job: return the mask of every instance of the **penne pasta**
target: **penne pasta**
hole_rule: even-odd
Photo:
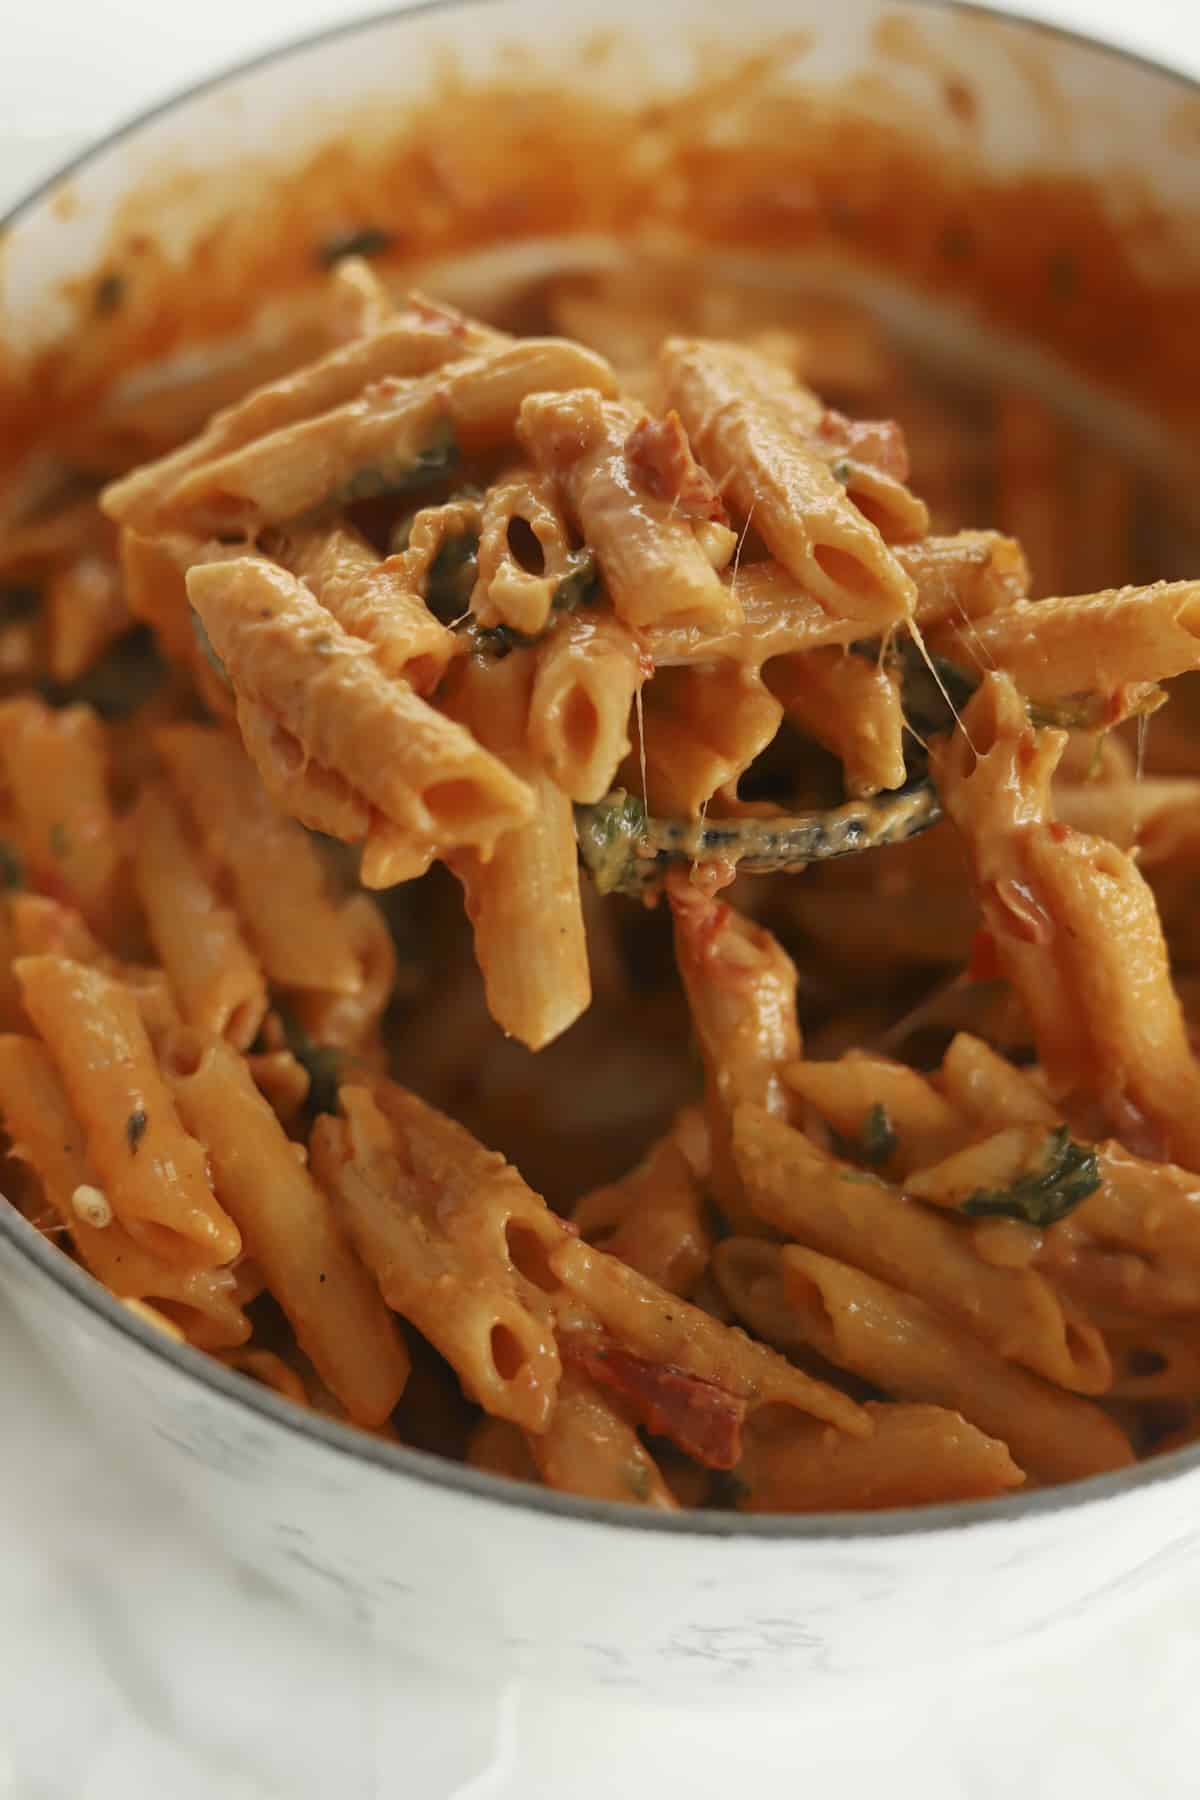
[[[1062,1222],[1044,1236],[1037,1262],[1088,1311],[1124,1313],[1138,1317],[1181,1316],[1200,1311],[1200,1182],[1190,1171],[1141,1159],[1113,1141],[1095,1146],[1101,1184]]]
[[[902,786],[906,778],[904,739],[905,724],[898,678],[882,659],[874,660],[839,648],[829,647],[783,656],[773,662],[765,680],[788,720],[842,760],[847,794],[859,798]]]
[[[349,636],[367,642],[382,673],[390,677],[404,674],[416,691],[423,694],[434,688],[458,649],[453,635],[428,608],[420,592],[409,586],[402,558],[380,559],[360,533],[345,524],[293,526],[271,543],[273,552],[279,562],[302,582]]]
[[[1027,701],[1053,703],[1065,696],[1096,694],[1105,698],[1200,667],[1200,584],[1185,581],[1111,590],[1075,597],[1016,602],[965,623],[950,620],[930,633],[929,650],[969,670],[999,670],[1009,675]],[[1095,722],[1107,723],[1101,708]]]
[[[188,1028],[169,1035],[163,1049],[163,1065],[183,1120],[207,1154],[215,1189],[241,1231],[246,1246],[286,1314],[307,1357],[352,1419],[366,1425],[382,1425],[398,1402],[408,1374],[408,1355],[371,1279],[340,1232],[330,1201],[295,1157],[291,1143],[239,1057],[225,1042]]]
[[[713,796],[735,797],[739,779],[775,736],[784,713],[780,704],[753,671],[731,661],[711,670],[676,668],[662,670],[648,688],[641,718],[640,755],[631,761],[627,779],[632,784],[645,767],[645,800],[651,812],[668,816],[701,817]]]
[[[950,536],[932,536],[894,547],[895,557],[916,585],[915,617],[923,629],[954,621],[969,637],[969,622],[1028,597],[1029,575],[1022,548],[1015,538],[988,531],[962,531]]]
[[[489,487],[481,504],[476,578],[471,597],[471,611],[480,625],[487,628],[503,625],[530,637],[545,631],[553,608],[562,598],[561,585],[575,575],[582,581],[587,569],[573,549],[552,478],[528,468],[518,467],[500,475]]]
[[[744,1190],[758,1218],[790,1238],[844,1261],[927,1302],[971,1332],[999,1356],[1019,1362],[1072,1391],[1103,1394],[1112,1379],[1101,1333],[1065,1310],[1047,1279],[1029,1269],[993,1267],[975,1252],[969,1230],[863,1172],[840,1163],[787,1124],[752,1106],[740,1106],[733,1120],[733,1146]]]
[[[533,802],[526,787],[458,725],[430,707],[401,679],[388,679],[298,581],[261,559],[243,558],[195,568],[188,575],[188,594],[238,693],[272,712],[294,743],[296,760],[341,776],[351,791],[403,832],[453,848],[470,845],[489,858],[503,832],[531,817]]]
[[[110,937],[118,925],[120,850],[108,787],[108,762],[103,725],[90,707],[77,705],[55,710],[30,697],[0,702],[0,771],[13,808],[13,828],[23,860],[38,886],[54,896],[77,906],[98,936]]]
[[[875,1427],[870,1438],[853,1438],[795,1414],[762,1416],[752,1425],[735,1480],[746,1490],[738,1509],[745,1512],[831,1512],[868,1510],[995,1497],[1019,1487],[1024,1478],[1005,1445],[967,1422],[959,1413],[939,1406],[867,1403],[864,1409]]]
[[[1151,1143],[1157,1156],[1186,1163],[1200,1161],[1200,1071],[1191,1050],[1152,893],[1130,859],[1110,845],[1071,831],[1053,818],[1048,785],[1065,740],[1061,732],[1031,733],[1020,697],[1007,676],[990,676],[966,711],[963,737],[941,762],[945,806],[967,842],[975,884],[998,967],[1015,986],[1029,1015],[1053,1096],[1083,1093],[1100,1109],[1101,1117]]]
[[[560,1036],[590,1005],[591,988],[573,813],[570,800],[523,745],[534,665],[524,653],[509,656],[499,674],[487,675],[477,662],[464,668],[450,705],[535,799],[531,819],[502,838],[488,861],[474,851],[461,851],[451,863],[462,884],[490,1013],[503,1030],[536,1051]]]
[[[565,1230],[502,1158],[483,1149],[460,1127],[390,1083],[373,1090],[347,1085],[340,1093],[341,1118],[321,1117],[315,1126],[311,1144],[313,1172],[330,1197],[389,1306],[411,1321],[455,1368],[466,1392],[490,1413],[538,1434],[547,1429],[561,1372],[547,1292],[558,1284],[544,1273],[546,1250]]]
[[[500,342],[445,364],[431,374],[410,379],[386,376],[367,384],[360,396],[262,435],[186,470],[166,488],[154,512],[158,526],[201,534],[253,533],[303,517],[321,507],[419,487],[451,468],[462,452],[476,453],[498,446],[510,437],[523,401],[531,394],[567,390],[613,392],[613,375],[603,360],[564,339],[527,339],[517,343]],[[121,492],[109,490],[104,504],[124,523],[138,523]]]
[[[783,1072],[801,1052],[795,1005],[796,970],[773,936],[691,885],[680,882],[668,889],[674,920],[676,957],[705,1071],[705,1109],[711,1141],[711,1190],[720,1207],[739,1228],[755,1229],[754,1215],[746,1204],[732,1142],[732,1123],[738,1105],[758,1104],[774,1117],[787,1117],[788,1104]]]
[[[251,1332],[232,1269],[209,1266],[195,1267],[161,1257],[135,1239],[113,1216],[113,1208],[88,1155],[83,1135],[47,1049],[31,1037],[0,1035],[0,1116],[16,1157],[35,1172],[41,1192],[85,1267],[119,1299],[151,1302],[193,1345],[211,1351],[245,1343]],[[81,1203],[85,1193],[93,1204],[87,1211]]]
[[[1129,1465],[1133,1454],[1122,1432],[1093,1403],[1062,1391],[998,1357],[960,1327],[945,1320],[924,1302],[815,1251],[788,1245],[779,1252],[783,1285],[801,1336],[828,1361],[880,1386],[898,1400],[948,1407],[1008,1448],[1016,1464],[1037,1481],[1071,1480]]]
[[[557,786],[574,802],[591,803],[601,800],[614,784],[619,766],[630,749],[630,714],[649,672],[646,656],[636,635],[613,615],[594,607],[562,619],[538,651],[529,708],[528,745]]]
[[[262,969],[246,942],[235,914],[220,900],[214,884],[192,847],[166,788],[146,786],[133,816],[133,880],[152,940],[165,969],[183,1020],[199,1029],[225,1038],[242,1051],[254,1042],[267,1010],[267,989]]]
[[[952,1105],[925,1077],[892,1058],[853,1049],[834,1062],[791,1062],[782,1073],[786,1086],[813,1107],[847,1144],[863,1149],[866,1159],[898,1176],[937,1160],[961,1144],[970,1133]]]
[[[814,441],[826,409],[805,388],[785,386],[777,366],[751,352],[712,342],[670,339],[659,357],[670,403],[678,409],[702,463],[766,543],[772,554],[833,614],[879,631],[913,615],[915,585],[887,548],[877,528],[857,508]]]
[[[372,825],[371,807],[340,774],[304,761],[296,738],[283,727],[269,708],[240,695],[234,710],[243,750],[256,771],[265,793],[281,813],[312,831],[350,843],[366,836]],[[376,837],[386,828],[377,826]]]
[[[597,561],[618,619],[637,630],[661,621],[681,621],[711,629],[734,629],[741,620],[736,598],[716,573],[730,559],[735,539],[722,525],[695,520],[672,499],[660,496],[644,481],[632,452],[642,420],[635,408],[583,388],[579,392],[537,394],[523,403],[517,426],[518,440],[538,467],[560,484],[569,509]]]
[[[165,974],[160,970],[126,963],[102,949],[77,911],[43,895],[15,894],[9,904],[13,957],[53,955],[93,967],[122,984],[133,995],[147,1031],[153,1042],[168,1026],[178,1023],[178,1013]],[[17,1026],[23,1030],[28,1022],[20,1008]]]
[[[312,1043],[349,1049],[361,1053],[373,1049],[378,1030],[395,985],[397,966],[393,940],[376,901],[364,892],[348,897],[339,909],[343,930],[359,964],[360,980],[356,992],[323,991],[316,987],[299,989],[290,997],[289,1006],[303,1032]]]
[[[158,514],[166,495],[191,471],[269,435],[313,418],[355,398],[367,385],[380,380],[417,377],[497,340],[496,334],[473,325],[443,306],[432,307],[414,295],[408,310],[369,335],[340,346],[308,366],[262,386],[214,416],[200,436],[156,462],[144,466],[105,490],[101,504],[109,517],[140,530],[160,525]]]
[[[101,972],[58,956],[18,958],[15,968],[24,1007],[49,1051],[83,1132],[89,1160],[118,1220],[141,1247],[168,1261],[197,1266],[229,1264],[242,1250],[240,1232],[211,1190],[203,1149],[181,1122],[130,990]]]
[[[196,826],[208,857],[229,881],[238,911],[268,978],[284,986],[354,994],[361,984],[361,972],[313,845],[296,824],[280,815],[264,793],[253,768],[234,738],[202,726],[176,725],[158,731],[155,742],[172,789]]]
[[[537,1473],[547,1487],[589,1498],[639,1504],[673,1512],[678,1507],[658,1467],[631,1424],[595,1383],[575,1369],[567,1369],[563,1373],[548,1426],[544,1434],[528,1433],[525,1439]]]
[[[1047,1097],[1027,1075],[998,1054],[981,1039],[960,1031],[952,1040],[943,1057],[939,1075],[940,1089],[952,1106],[981,1129],[1018,1125],[1040,1125],[1051,1127],[1059,1123],[1059,1115]]]
[[[714,1236],[705,1214],[703,1187],[674,1133],[654,1144],[647,1156],[621,1180],[590,1191],[575,1204],[571,1219],[583,1237],[668,1291],[688,1298],[707,1267]]]
[[[52,574],[46,584],[44,601],[47,631],[47,667],[52,680],[66,685],[80,678],[129,627],[132,619],[123,591],[119,565],[110,546],[84,548]]]
[[[772,1403],[795,1408],[853,1435],[868,1435],[870,1426],[860,1408],[839,1391],[805,1374],[778,1355],[687,1302],[668,1294],[616,1259],[567,1235],[547,1255],[548,1266],[572,1300],[587,1309],[623,1350],[653,1366],[667,1368],[706,1383],[742,1412]],[[585,1344],[593,1333],[589,1321],[578,1329]],[[733,1466],[733,1461],[715,1460],[713,1466]],[[595,1361],[602,1361],[607,1352],[603,1347]]]
[[[742,561],[724,577],[742,615],[736,624],[707,627],[685,621],[657,621],[641,629],[638,637],[656,668],[710,664],[724,657],[755,670],[772,658],[832,645],[845,646],[862,635],[857,621],[833,617],[783,566],[770,559],[746,563]]]

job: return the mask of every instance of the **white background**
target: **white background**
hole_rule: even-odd
[[[1008,1666],[973,1665],[938,1676],[803,1696],[775,1714],[747,1719],[599,1708],[520,1691],[462,1692],[354,1646],[325,1643],[224,1567],[216,1550],[179,1547],[165,1506],[117,1469],[9,1323],[0,1316],[0,1800],[462,1800],[728,1799],[781,1800],[807,1790],[827,1800],[1089,1800],[1179,1800],[1200,1790],[1200,1576],[1050,1639]],[[0,0],[0,210],[67,155],[132,112],[269,44],[354,15],[321,0]],[[1200,72],[1200,0],[1026,0],[1023,9]]]

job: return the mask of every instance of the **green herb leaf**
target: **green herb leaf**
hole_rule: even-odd
[[[559,581],[555,590],[552,604],[556,611],[569,613],[581,607],[593,604],[597,596],[599,576],[594,554],[586,549],[573,554],[575,567]]]
[[[480,627],[472,623],[469,628],[472,642],[476,651],[490,660],[496,661],[504,659],[515,649],[533,647],[540,639],[524,634],[504,624],[492,627]]]
[[[140,1107],[132,1111],[127,1118],[125,1128],[126,1139],[131,1155],[136,1155],[148,1125],[147,1113]]]
[[[604,894],[623,888],[631,881],[633,864],[637,861],[637,849],[644,832],[646,814],[642,801],[619,788],[594,805],[575,807],[576,832],[581,854],[599,893]]]
[[[427,444],[415,454],[402,461],[363,465],[327,497],[328,502],[346,504],[407,492],[449,474],[458,462],[459,450],[448,422],[443,421]]]
[[[475,533],[465,533],[443,541],[429,568],[425,586],[426,605],[444,625],[449,625],[461,619],[468,607],[477,572],[478,538]]]
[[[861,1159],[872,1166],[879,1166],[887,1162],[897,1147],[897,1137],[885,1107],[879,1102],[870,1108],[859,1129],[856,1148]]]
[[[384,254],[393,247],[396,241],[394,234],[379,226],[363,226],[336,234],[317,248],[316,259],[322,267],[331,268],[346,257],[357,256],[367,258]]]
[[[1103,1184],[1095,1151],[1072,1141],[1066,1125],[1048,1133],[1040,1167],[1018,1177],[1009,1187],[999,1190],[977,1190],[962,1202],[960,1211],[970,1216],[1005,1216],[1043,1228],[1059,1221]]]

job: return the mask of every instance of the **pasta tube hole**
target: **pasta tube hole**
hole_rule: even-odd
[[[545,572],[545,553],[542,545],[528,521],[520,515],[516,515],[509,522],[507,530],[507,543],[510,554],[519,567],[531,576],[542,577]]]
[[[813,557],[821,571],[829,580],[848,593],[876,598],[882,591],[879,583],[871,570],[852,554],[834,545],[820,544],[813,547]]]
[[[525,1365],[526,1358],[525,1349],[517,1335],[506,1325],[497,1322],[491,1329],[489,1344],[491,1360],[500,1379],[505,1382],[513,1381]]]
[[[482,790],[474,780],[459,778],[432,783],[423,793],[422,800],[433,821],[435,829],[441,827],[457,831],[465,831],[494,817],[495,805],[493,798]]]
[[[886,541],[903,540],[911,536],[911,514],[902,506],[893,502],[885,490],[871,491],[851,484],[848,492],[857,509],[869,523],[873,525]]]
[[[196,1243],[190,1238],[168,1226],[141,1219],[127,1219],[126,1224],[130,1234],[140,1246],[172,1267],[191,1267],[204,1266],[206,1260],[198,1251]]]
[[[505,1240],[509,1259],[516,1271],[535,1286],[548,1293],[558,1292],[561,1284],[553,1272],[545,1245],[536,1230],[514,1219],[510,1219],[505,1226]]]

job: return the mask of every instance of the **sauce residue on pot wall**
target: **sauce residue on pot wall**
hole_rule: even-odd
[[[212,180],[180,172],[126,200],[95,273],[70,291],[81,329],[28,364],[0,361],[0,415],[5,418],[6,462],[77,420],[125,369],[242,327],[266,297],[312,288],[339,247],[356,244],[393,265],[422,263],[504,244],[584,234],[712,251],[834,257],[877,268],[917,290],[967,303],[987,321],[1035,340],[1171,427],[1188,426],[1200,391],[1199,281],[1194,220],[1169,211],[1131,176],[1101,185],[1051,170],[998,173],[985,164],[980,124],[995,96],[958,72],[952,56],[904,15],[881,26],[874,49],[897,79],[866,72],[841,88],[796,86],[807,44],[794,36],[731,62],[727,48],[687,92],[625,102],[592,89],[587,57],[579,57],[577,89],[540,74],[532,61],[478,82],[446,67],[421,101],[327,144],[284,173],[255,164],[222,175],[222,192],[238,194],[238,208],[204,228],[179,263],[161,248],[154,221],[183,216]],[[1020,43],[1010,31],[1008,80],[1016,67],[1051,145],[1064,128],[1064,99],[1032,33]],[[1197,102],[1182,99],[1160,128],[1195,135]],[[613,47],[594,40],[590,62],[602,66]]]

